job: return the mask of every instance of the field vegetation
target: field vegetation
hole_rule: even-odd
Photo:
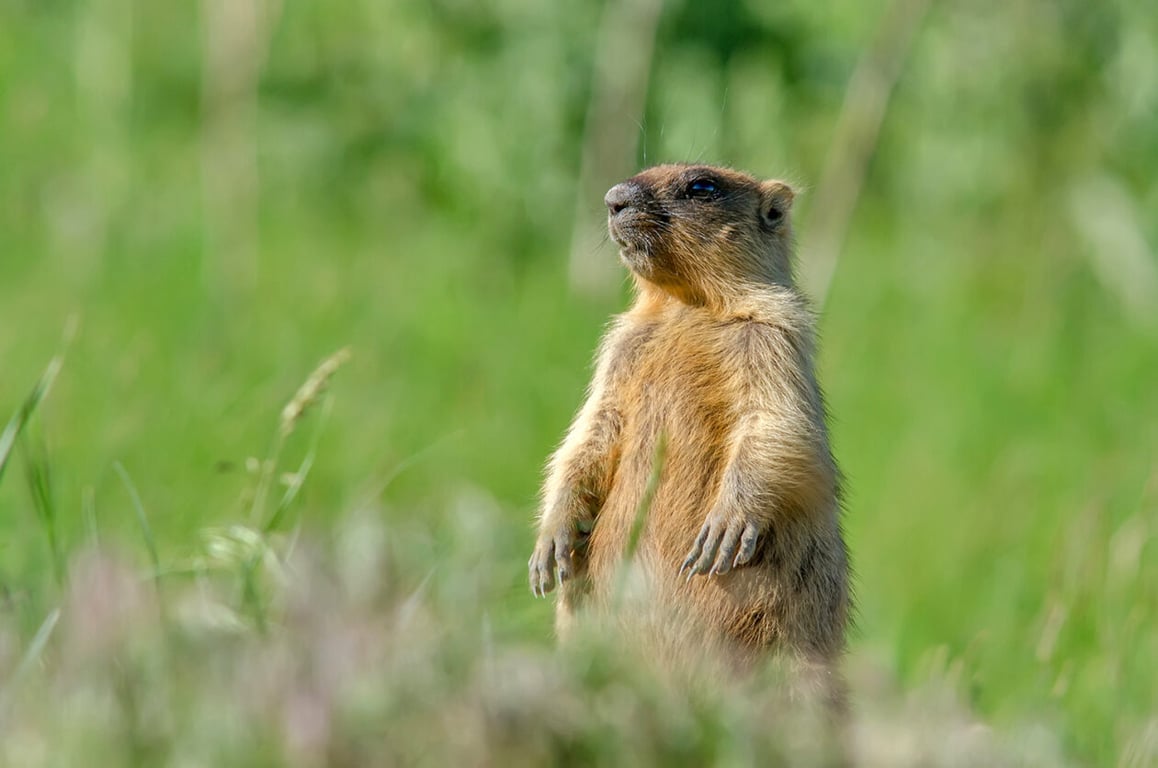
[[[602,229],[602,190],[645,163],[704,160],[796,182],[800,270],[821,311],[821,369],[847,489],[846,528],[856,568],[857,622],[847,667],[856,692],[855,749],[863,765],[1156,765],[1158,758],[1158,5],[1122,0],[728,2],[291,0],[5,0],[0,3],[0,429],[0,624],[0,762],[9,765],[807,764],[815,755],[809,724],[778,698],[773,677],[741,690],[675,690],[604,637],[554,652],[549,602],[531,599],[525,573],[542,464],[581,399],[596,339],[629,294]]]

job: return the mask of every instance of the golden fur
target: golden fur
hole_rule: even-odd
[[[626,554],[642,577],[644,602],[651,610],[647,633],[656,647],[671,655],[723,650],[745,667],[778,650],[828,675],[843,649],[849,606],[847,554],[839,524],[838,472],[829,448],[822,397],[814,373],[814,321],[790,274],[792,188],[722,168],[667,165],[650,168],[608,192],[609,228],[639,289],[633,307],[613,321],[601,344],[588,398],[549,464],[535,549],[529,565],[532,590],[541,596],[561,584],[557,610],[559,631],[565,633],[579,608],[613,612],[618,572]],[[654,469],[660,473],[648,506],[644,493]],[[639,514],[643,514],[634,551],[627,552]],[[644,614],[632,611],[624,620],[646,622]],[[654,467],[659,443],[664,442],[661,465]]]

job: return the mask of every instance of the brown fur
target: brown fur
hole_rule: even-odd
[[[714,167],[667,165],[650,168],[608,192],[609,228],[639,289],[634,306],[614,320],[602,342],[588,398],[550,462],[530,575],[536,595],[562,585],[557,611],[560,632],[566,632],[580,606],[616,613],[617,571],[628,553],[641,577],[644,611],[630,610],[626,620],[647,623],[649,639],[668,656],[723,651],[746,667],[777,650],[835,680],[832,664],[842,652],[849,611],[848,565],[839,522],[838,472],[829,448],[822,397],[814,373],[813,318],[791,279],[789,214],[794,192],[785,184]],[[643,499],[661,439],[667,445],[649,507]],[[633,554],[626,551],[641,507],[645,516]]]

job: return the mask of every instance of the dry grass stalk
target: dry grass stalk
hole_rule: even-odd
[[[609,295],[621,282],[621,273],[616,260],[592,258],[604,237],[602,197],[607,188],[630,173],[636,162],[637,133],[647,96],[652,57],[662,4],[657,0],[621,0],[607,4],[602,14],[595,57],[594,81],[584,135],[569,263],[569,276],[572,289],[591,295]]]
[[[864,52],[849,81],[827,163],[821,176],[806,225],[801,229],[807,234],[800,261],[802,286],[819,308],[824,304],[868,170],[890,102],[890,98],[931,0],[894,0],[882,19],[873,42]]]

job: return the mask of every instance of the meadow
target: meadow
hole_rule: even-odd
[[[210,0],[179,5],[122,0],[9,0],[0,5],[0,419],[0,624],[0,762],[11,765],[422,764],[807,764],[809,748],[770,689],[675,694],[598,637],[570,652],[553,651],[550,602],[531,599],[525,574],[542,465],[579,404],[603,324],[630,299],[602,225],[602,189],[649,162],[705,160],[796,182],[800,271],[809,277],[820,252],[834,255],[831,281],[808,282],[820,311],[821,371],[847,491],[845,524],[856,572],[857,618],[848,664],[856,693],[856,742],[864,765],[1158,765],[1158,50],[1158,9],[1125,0],[978,2],[611,3]],[[877,132],[856,99],[889,88]],[[847,199],[851,219],[837,240],[831,209]],[[836,157],[861,170],[854,183],[830,172]],[[300,388],[326,359],[325,386]]]

